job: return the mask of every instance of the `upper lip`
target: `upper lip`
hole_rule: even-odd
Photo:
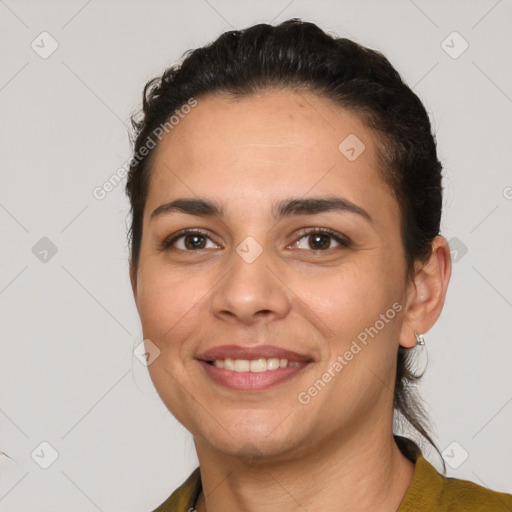
[[[307,362],[312,361],[312,357],[275,346],[269,345],[261,345],[250,347],[246,346],[228,345],[221,345],[208,350],[196,356],[196,358],[205,361],[211,361],[228,359],[239,359],[250,360],[262,358],[273,358],[286,359],[290,362]]]

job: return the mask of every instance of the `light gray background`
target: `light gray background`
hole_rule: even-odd
[[[0,313],[1,317],[0,392],[0,465],[0,509],[4,512],[41,512],[148,511],[160,503],[187,477],[197,463],[191,437],[166,410],[153,388],[146,369],[132,353],[142,337],[129,283],[125,232],[128,209],[123,182],[100,201],[91,195],[131,156],[127,132],[128,116],[139,106],[144,83],[179,58],[185,50],[207,43],[225,30],[296,17],[316,22],[323,28],[384,52],[421,98],[430,112],[446,174],[442,231],[455,250],[452,280],[441,319],[426,336],[429,367],[420,387],[436,430],[438,444],[453,467],[469,454],[456,470],[448,466],[448,475],[465,478],[498,490],[512,492],[512,387],[511,383],[512,243],[512,191],[511,156],[512,116],[511,32],[512,2],[504,0],[466,1],[230,1],[226,0],[158,1],[40,1],[0,0],[0,30],[2,61],[0,81],[2,171],[0,177]],[[48,237],[59,251],[44,263],[31,250],[42,237]],[[51,42],[38,34],[47,30],[60,46],[45,60],[31,48],[32,41],[48,50]],[[457,54],[464,41],[446,37],[456,30],[470,45],[457,59],[447,54],[446,44]],[[47,470],[39,467],[52,456],[46,440],[59,455]],[[439,460],[431,453],[429,459],[439,468]]]

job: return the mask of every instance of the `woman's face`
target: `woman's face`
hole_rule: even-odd
[[[161,141],[156,150],[144,216],[140,258],[134,292],[148,350],[155,344],[161,352],[149,366],[152,381],[166,406],[203,446],[231,455],[295,456],[323,441],[360,436],[391,425],[396,355],[406,302],[405,259],[400,234],[400,213],[392,193],[379,176],[374,134],[354,115],[311,93],[282,90],[234,99],[219,95],[205,96]],[[285,352],[298,364],[284,367]],[[223,361],[217,367],[205,361],[215,358]],[[206,353],[219,348],[217,355]]]

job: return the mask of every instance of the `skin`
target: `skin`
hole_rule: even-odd
[[[380,177],[377,165],[377,137],[357,116],[312,93],[270,90],[237,99],[218,94],[198,98],[198,104],[157,146],[145,210],[139,267],[131,270],[132,286],[145,337],[159,347],[160,354],[148,368],[155,388],[170,411],[192,433],[201,468],[203,490],[196,507],[199,512],[308,510],[313,511],[396,511],[413,477],[414,465],[401,454],[392,437],[393,391],[398,346],[413,348],[416,344],[414,332],[427,333],[441,313],[451,272],[450,252],[445,238],[436,236],[430,261],[416,266],[414,278],[406,281],[404,253],[399,231],[400,213],[394,195]],[[195,359],[196,354],[221,344],[256,345],[266,343],[310,355],[315,361],[292,379],[262,392],[231,391],[214,383]],[[273,204],[289,198],[320,198],[340,196],[367,210],[373,222],[347,211],[295,215],[278,221],[271,215]],[[373,325],[397,302],[403,307],[306,406],[296,399],[326,372],[365,328]],[[149,218],[155,208],[176,198],[199,198],[216,200],[225,209],[222,218],[176,213]],[[184,228],[200,228],[208,232],[205,248],[186,250],[183,237],[165,251],[157,247],[164,239]],[[328,237],[321,239],[323,249],[311,249],[312,236],[303,235],[304,228],[328,228],[351,240],[347,248]],[[355,161],[349,161],[337,147],[350,134],[355,134],[367,147]],[[251,264],[240,257],[235,248],[249,235],[262,247],[262,254]]]

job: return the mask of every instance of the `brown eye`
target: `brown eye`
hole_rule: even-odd
[[[309,243],[310,248],[314,250],[323,249],[329,249],[330,247],[331,238],[329,235],[321,234],[314,234],[312,235],[308,235]]]
[[[337,247],[349,247],[349,242],[344,240],[342,236],[324,228],[317,228],[306,232],[293,244],[300,249],[309,249],[315,251],[325,251]]]
[[[205,249],[218,248],[220,247],[213,242],[208,235],[198,231],[185,230],[177,234],[172,238],[164,240],[161,245],[161,250],[169,250],[176,249],[178,250],[192,252]]]
[[[206,246],[206,237],[202,235],[194,234],[189,235],[185,235],[183,238],[184,242],[184,246],[185,246],[187,250],[202,249]]]

